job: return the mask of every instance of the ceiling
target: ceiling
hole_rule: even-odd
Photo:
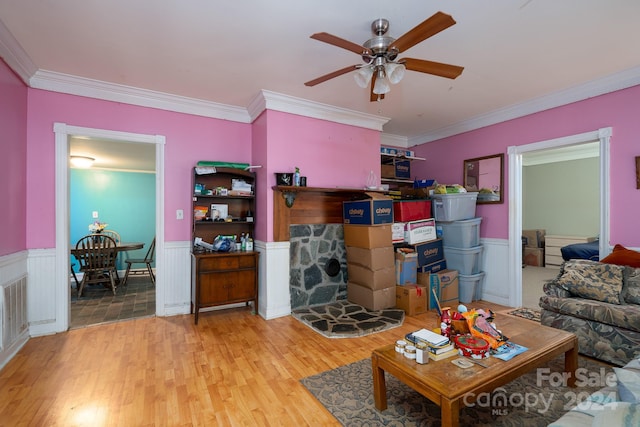
[[[82,78],[82,83],[105,83],[246,109],[262,90],[389,119],[382,132],[405,141],[408,146],[640,83],[640,24],[640,3],[636,0],[465,0],[445,2],[430,0],[349,0],[326,0],[319,2],[296,0],[249,0],[245,1],[195,0],[86,0],[82,1],[0,0],[0,53],[10,50],[12,58],[5,58],[25,81],[41,73]],[[465,66],[463,74],[454,80],[408,71],[382,102],[369,102],[369,91],[356,85],[351,72],[310,88],[303,83],[346,66],[362,63],[358,54],[309,38],[312,33],[326,32],[359,44],[371,38],[370,25],[376,17],[390,20],[389,36],[397,38],[439,10],[452,16],[458,23],[407,50],[405,56]]]

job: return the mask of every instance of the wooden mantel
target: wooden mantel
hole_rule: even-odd
[[[289,227],[293,224],[316,224],[343,223],[343,201],[363,199],[368,190],[360,189],[327,188],[311,187],[286,186],[273,186],[274,214],[274,241],[290,241],[290,235]]]

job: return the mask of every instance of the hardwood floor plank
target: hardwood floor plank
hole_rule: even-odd
[[[302,378],[370,357],[372,350],[390,343],[412,331],[436,325],[436,314],[430,313],[406,318],[403,325],[395,329],[360,338],[330,339],[320,335],[290,316],[269,320],[251,314],[248,308],[233,309],[200,313],[199,325],[193,325],[193,316],[151,317],[71,330],[64,333],[30,339],[0,373],[0,425],[41,425],[56,426],[79,425],[104,426],[188,426],[232,425],[239,426],[340,425],[333,417],[298,381]],[[480,302],[477,307],[500,310],[508,308]]]

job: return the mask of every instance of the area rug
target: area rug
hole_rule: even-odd
[[[540,310],[537,310],[521,307],[507,313],[512,315],[535,321],[540,322],[541,314]]]
[[[374,407],[371,362],[369,358],[300,380],[300,381],[327,409],[339,422],[348,427],[355,426],[440,426],[441,420],[439,407],[389,374],[385,374],[387,388],[388,408],[381,412]],[[579,387],[571,388],[553,383],[554,373],[561,373],[564,365],[564,355],[550,362],[547,366],[550,370],[546,372],[550,379],[540,380],[535,369],[490,394],[481,395],[474,407],[461,405],[460,426],[523,426],[530,427],[545,426],[556,420],[591,393],[602,388],[602,381],[594,380],[611,371],[608,366],[582,357],[579,358],[579,367],[587,369],[584,379],[578,382]]]
[[[329,304],[309,307],[293,310],[292,316],[322,335],[331,338],[347,338],[363,336],[401,326],[404,320],[405,311],[397,309],[388,309],[377,311],[373,311],[347,301],[339,301]]]

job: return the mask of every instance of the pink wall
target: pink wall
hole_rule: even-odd
[[[26,249],[26,218],[25,213],[27,209],[26,197],[27,189],[26,181],[27,149],[27,88],[20,78],[19,79],[1,58],[0,61],[0,129],[2,129],[2,141],[0,145],[0,186],[0,198],[6,206],[0,219],[0,256],[18,252]]]
[[[640,109],[640,85],[631,88],[592,98],[462,134],[414,147],[417,156],[426,158],[426,162],[414,162],[418,176],[433,178],[442,183],[462,183],[462,160],[505,152],[505,203],[496,205],[478,205],[477,215],[483,217],[482,237],[508,238],[508,172],[507,147],[516,146],[588,132],[607,127],[612,127],[610,158],[610,183],[611,244],[620,243],[627,246],[640,246],[640,229],[637,225],[637,216],[640,211],[640,190],[635,189],[635,156],[640,156],[640,122],[637,118],[637,113]]]
[[[259,142],[267,145],[264,149],[263,180],[261,188],[267,188],[269,192],[262,192],[267,197],[263,204],[259,204],[259,208],[266,210],[268,216],[266,224],[268,240],[273,241],[273,193],[271,189],[275,184],[275,172],[293,172],[295,167],[299,167],[302,176],[307,176],[307,186],[330,188],[343,187],[364,189],[370,170],[373,170],[379,178],[380,172],[380,132],[373,130],[357,127],[275,111],[265,111],[259,126],[265,126],[266,137]]]
[[[165,241],[182,241],[191,239],[189,220],[175,220],[175,209],[191,210],[191,171],[197,160],[222,160],[244,162],[263,166],[258,170],[258,188],[256,238],[265,241],[272,241],[272,187],[275,183],[274,173],[292,171],[295,166],[300,167],[310,186],[363,188],[370,168],[379,175],[379,132],[275,111],[266,111],[251,125],[105,101],[33,89],[29,89],[27,152],[29,166],[26,173],[27,191],[26,208],[20,210],[28,222],[26,244],[28,248],[49,248],[55,245],[55,142],[53,130],[54,121],[76,126],[166,136],[165,157]]]
[[[105,101],[33,89],[29,89],[27,152],[28,163],[27,176],[27,198],[26,209],[21,209],[21,215],[25,215],[28,222],[27,233],[27,248],[49,248],[55,246],[55,163],[54,159],[55,149],[53,126],[54,122],[60,122],[75,126],[166,136],[165,157],[165,241],[185,241],[191,238],[190,222],[187,216],[191,209],[191,170],[198,160],[220,160],[242,162],[251,162],[251,125]],[[176,220],[176,209],[184,209],[186,220]]]

